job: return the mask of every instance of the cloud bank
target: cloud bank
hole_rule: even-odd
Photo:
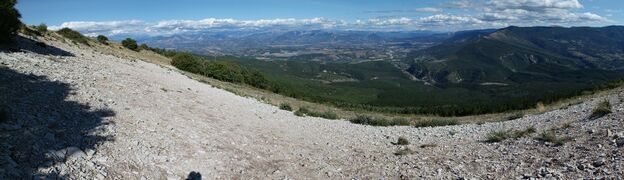
[[[490,0],[482,9],[483,13],[479,15],[479,18],[485,21],[492,22],[500,22],[522,24],[543,24],[547,23],[558,24],[567,24],[602,21],[607,21],[607,19],[590,12],[578,12],[574,11],[584,7],[576,0]]]
[[[66,27],[80,31],[88,35],[93,36],[101,34],[106,35],[137,35],[154,36],[193,32],[228,30],[250,30],[268,28],[295,29],[321,29],[344,30],[383,30],[387,31],[400,30],[439,30],[448,31],[481,28],[492,28],[513,25],[525,26],[544,25],[583,25],[608,22],[609,20],[597,14],[590,12],[583,12],[583,5],[577,0],[458,0],[444,2],[435,7],[427,7],[408,10],[384,10],[368,11],[364,13],[382,13],[387,14],[411,12],[420,13],[420,16],[407,17],[385,16],[388,18],[376,18],[362,19],[353,21],[335,20],[323,18],[297,19],[292,18],[278,19],[267,19],[249,20],[208,18],[199,20],[166,20],[155,22],[147,22],[139,20],[129,20],[96,22],[84,21],[66,22],[50,28],[55,29]]]

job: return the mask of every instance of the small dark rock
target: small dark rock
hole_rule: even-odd
[[[578,164],[577,167],[579,170],[584,170],[588,167],[584,164]]]
[[[602,166],[606,164],[606,160],[603,158],[599,158],[592,163],[592,164],[594,167],[598,167]]]
[[[615,139],[615,145],[619,148],[624,147],[624,137],[619,138]]]

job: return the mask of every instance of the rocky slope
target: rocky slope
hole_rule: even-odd
[[[22,38],[19,52],[0,52],[0,101],[4,106],[9,118],[0,122],[0,179],[24,179],[48,177],[58,177],[74,179],[184,179],[192,172],[199,172],[206,179],[375,179],[379,178],[428,179],[496,179],[529,178],[567,179],[578,178],[621,178],[624,174],[624,127],[622,99],[624,92],[617,91],[562,109],[504,122],[429,128],[397,127],[374,127],[309,117],[300,117],[250,98],[240,97],[233,94],[190,79],[171,67],[164,67],[136,59],[125,58],[89,47],[53,40],[39,40],[49,45],[45,47]],[[503,130],[523,130],[535,126],[537,133],[525,137],[494,143],[485,142],[489,132]],[[587,119],[595,105],[605,99],[611,102],[613,113],[594,120]],[[560,146],[537,139],[540,133],[551,129],[559,137],[571,137],[568,142]],[[394,145],[398,137],[405,137],[410,145]],[[413,151],[404,155],[394,154],[407,148]]]

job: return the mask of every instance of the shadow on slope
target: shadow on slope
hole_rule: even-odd
[[[16,36],[14,43],[9,45],[1,45],[5,47],[0,47],[0,51],[5,52],[31,52],[44,55],[63,56],[75,56],[71,53],[53,46],[50,46],[42,42],[39,42],[26,37],[20,36]]]
[[[61,169],[49,168],[73,158],[88,158],[85,152],[106,141],[112,141],[113,137],[109,135],[102,135],[103,129],[108,127],[104,118],[114,116],[114,112],[108,109],[94,109],[87,105],[66,99],[73,92],[69,84],[49,80],[44,76],[28,75],[0,66],[0,107],[6,112],[6,116],[0,119],[0,179],[33,179],[34,176],[47,177],[54,179],[65,178]],[[48,168],[52,169],[42,174],[36,172],[41,168]]]

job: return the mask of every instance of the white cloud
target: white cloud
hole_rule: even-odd
[[[93,22],[86,21],[68,22],[50,28],[55,29],[68,27],[90,35],[102,34],[107,35],[167,35],[180,33],[240,29],[280,28],[285,29],[333,29],[356,30],[418,30],[422,29],[435,30],[456,30],[478,28],[493,28],[511,25],[529,26],[536,25],[570,25],[603,22],[609,22],[609,20],[595,13],[589,12],[581,12],[584,6],[577,0],[459,0],[440,4],[440,8],[428,7],[409,10],[413,12],[435,13],[429,16],[419,17],[389,16],[351,21],[334,20],[323,18],[297,19],[291,18],[249,20],[209,18],[198,20],[166,20],[155,22],[147,22],[136,20]],[[409,12],[405,10],[388,10],[384,11],[369,11],[376,13],[388,13]],[[443,14],[443,8],[459,8],[465,11],[459,11],[453,10]]]
[[[504,22],[514,24],[525,25],[556,24],[560,25],[576,23],[582,23],[606,21],[607,19],[590,12],[579,13],[575,11],[584,7],[578,0],[491,0],[482,7],[482,13],[478,15],[481,20],[492,22]]]
[[[104,21],[100,22],[90,21],[81,21],[67,22],[63,23],[59,26],[51,26],[50,29],[56,30],[67,27],[76,30],[81,31],[81,32],[91,36],[101,34],[113,35],[120,34],[128,34],[140,32],[142,31],[146,24],[145,22],[138,20],[126,20],[124,21]]]
[[[590,12],[577,12],[583,9],[583,5],[577,0],[471,0],[458,0],[440,4],[440,7],[451,9],[463,9],[466,11],[464,15],[439,15],[426,18],[432,20],[432,25],[454,24],[459,24],[463,21],[469,27],[472,25],[482,25],[494,27],[509,25],[521,25],[525,26],[542,25],[562,25],[585,24],[601,22],[607,22],[607,19],[597,14]],[[449,19],[442,21],[434,21],[438,19],[444,18]]]
[[[286,27],[295,27],[301,26],[321,28],[331,28],[343,25],[346,22],[329,20],[324,18],[300,19],[289,18],[287,19],[271,19],[249,20],[223,19],[208,18],[207,19],[197,20],[172,20],[160,21],[146,28],[151,32],[159,32],[167,34],[175,33],[199,31],[217,28],[237,28],[241,29],[252,28],[273,27],[277,26]]]
[[[385,10],[363,11],[363,13],[385,14],[402,14],[415,12],[428,13],[435,13],[442,12],[442,9],[433,7],[423,7],[421,8],[412,9],[408,10],[396,10],[398,9],[392,10]]]
[[[492,0],[488,3],[492,8],[503,9],[531,9],[538,10],[550,8],[563,9],[582,8],[583,6],[576,0]]]
[[[434,13],[441,12],[442,10],[438,8],[429,7],[425,7],[423,8],[419,8],[415,9],[415,11],[420,12]]]
[[[394,26],[405,25],[409,25],[413,24],[413,20],[409,18],[403,17],[399,18],[383,19],[370,19],[365,23],[362,25],[371,26]]]
[[[285,19],[270,19],[248,20],[226,19],[207,18],[199,20],[166,20],[150,23],[137,20],[117,21],[103,21],[99,22],[93,21],[85,21],[65,22],[58,26],[52,26],[51,29],[70,28],[92,36],[100,34],[109,35],[129,34],[132,35],[164,35],[189,32],[194,32],[219,29],[248,29],[269,27],[311,28],[322,29],[337,28],[348,24],[344,21],[339,21],[322,18],[300,19],[289,18]]]
[[[458,0],[456,1],[452,1],[441,4],[441,7],[445,8],[458,9],[463,9],[472,8],[476,6],[476,3],[473,2],[469,0]]]
[[[157,22],[153,27],[154,28],[170,29],[179,28],[183,28],[191,30],[196,29],[203,29],[207,28],[228,26],[247,27],[254,27],[277,26],[302,25],[307,24],[320,24],[325,23],[324,19],[320,18],[308,19],[303,19],[299,20],[291,18],[287,19],[271,19],[249,20],[222,19],[211,18],[199,20],[169,20]]]
[[[436,15],[420,18],[419,21],[422,25],[440,26],[451,25],[463,25],[461,24],[470,25],[475,25],[482,24],[485,22],[481,20],[470,16],[460,16],[444,14],[439,14],[437,15]]]

